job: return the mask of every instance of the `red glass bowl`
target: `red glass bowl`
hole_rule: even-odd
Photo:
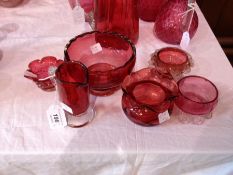
[[[190,72],[191,68],[192,64],[193,66],[191,55],[184,51],[178,48],[172,47],[167,47],[158,50],[154,53],[151,59],[152,59],[152,63],[157,67],[163,72],[166,73],[170,73],[173,77],[173,78],[177,79],[177,77],[179,77],[184,73]]]
[[[173,104],[173,100],[176,96],[178,92],[177,85],[175,81],[159,73],[156,69],[152,68],[146,68],[139,71],[135,72],[130,75],[126,77],[122,85],[122,89],[124,93],[122,99],[122,107],[127,117],[132,121],[137,124],[145,126],[152,126],[160,124],[159,115],[163,113],[172,108]]]
[[[211,113],[212,111],[215,107],[218,101],[218,91],[215,85],[210,81],[203,77],[197,76],[187,76],[178,81],[179,94],[175,101],[175,103],[183,112],[194,115],[205,115]]]
[[[89,73],[90,87],[92,94],[100,96],[109,95],[116,91],[120,86],[125,77],[131,72],[135,64],[136,58],[136,51],[135,47],[131,41],[127,38],[121,35],[114,33],[93,31],[79,35],[72,39],[67,45],[65,49],[65,60],[68,61],[73,60],[82,62],[88,69]]]
[[[50,77],[43,79],[38,79],[36,75],[29,70],[27,70],[24,75],[24,77],[29,79],[36,83],[37,86],[41,89],[45,91],[51,91],[55,90],[55,86],[51,79],[50,78],[52,77]]]
[[[55,86],[51,78],[54,75],[49,75],[54,73],[56,68],[61,64],[63,63],[63,60],[60,60],[52,56],[46,56],[39,60],[39,59],[34,60],[29,63],[28,68],[25,73],[24,76],[26,78],[33,80],[37,85],[40,89],[48,91],[49,90],[55,90]],[[52,71],[51,73],[49,72]]]

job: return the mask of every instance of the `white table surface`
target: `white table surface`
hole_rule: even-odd
[[[68,128],[53,130],[49,128],[46,112],[48,106],[54,103],[56,92],[45,92],[41,90],[31,81],[27,80],[23,76],[29,62],[35,59],[39,59],[50,54],[62,59],[65,44],[74,36],[90,30],[88,24],[79,24],[74,22],[71,10],[67,0],[31,0],[16,8],[0,8],[0,174],[7,175],[15,174],[22,175],[34,174],[38,175],[57,174],[110,175],[152,175],[157,174],[166,175],[171,174],[175,175],[186,174],[196,175],[209,174],[229,175],[233,173],[233,70],[230,64],[199,9],[197,9],[199,20],[199,28],[189,47],[188,51],[193,57],[195,65],[190,74],[203,76],[215,83],[220,92],[219,104],[213,114],[213,118],[207,121],[202,125],[181,124],[175,117],[162,125],[154,127],[144,127],[136,125],[127,119],[121,108],[121,100],[122,92],[118,91],[110,97],[98,97],[96,103],[96,116],[91,124],[79,129]],[[140,38],[137,44],[137,59],[135,70],[147,67],[150,54],[155,50],[168,45],[155,38],[152,32],[153,24],[140,21]]]

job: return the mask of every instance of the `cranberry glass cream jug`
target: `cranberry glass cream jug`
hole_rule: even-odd
[[[95,16],[95,29],[102,32],[107,31],[116,32],[126,36],[133,42],[136,43],[138,39],[139,31],[139,19],[137,7],[138,0],[95,0],[94,6]]]

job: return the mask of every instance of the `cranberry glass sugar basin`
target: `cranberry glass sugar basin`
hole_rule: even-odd
[[[158,50],[154,53],[151,59],[153,64],[165,73],[170,73],[173,77],[174,79],[178,79],[183,75],[181,74],[185,73],[189,72],[192,65],[192,60],[191,55],[184,51],[178,48],[172,47],[167,47]]]
[[[178,81],[179,94],[175,101],[176,106],[186,113],[194,115],[205,115],[210,114],[215,107],[218,101],[218,91],[215,85],[210,81],[203,77],[197,76],[187,76]]]
[[[187,12],[188,8],[188,0],[169,0],[162,8],[158,14],[155,22],[154,31],[155,35],[160,39],[165,42],[171,44],[180,44],[181,39],[184,31],[184,24],[183,24],[186,19]],[[193,17],[189,31],[190,37],[192,38],[196,32],[196,31],[198,27],[198,17],[196,13],[196,11],[193,16]]]
[[[112,32],[116,32],[126,36],[134,43],[136,43],[138,39],[139,35],[139,23],[138,8],[137,10],[138,4],[138,0],[95,0],[95,4],[94,8],[95,14],[94,16],[95,20],[95,29],[102,32],[110,31]]]
[[[125,37],[121,35],[114,33],[103,33],[95,31],[91,32],[85,33],[76,37],[69,42],[66,47],[65,52],[65,61],[74,60],[79,61],[83,63],[88,69],[89,73],[91,93],[97,95],[101,96],[105,95],[109,95],[116,91],[120,86],[125,77],[131,72],[135,64],[136,58],[136,50],[134,45]]]
[[[160,119],[161,115],[166,112],[172,107],[174,98],[177,94],[178,90],[176,83],[171,78],[159,73],[155,68],[146,68],[139,71],[135,72],[130,75],[126,77],[122,85],[122,89],[124,93],[122,99],[122,107],[126,115],[129,119],[137,124],[145,126],[151,126],[158,125],[162,123]]]

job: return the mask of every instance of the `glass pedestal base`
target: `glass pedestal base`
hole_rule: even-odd
[[[67,120],[67,126],[74,128],[77,128],[82,127],[86,125],[92,121],[95,115],[95,110],[91,107],[89,107],[87,111],[84,113],[79,115],[75,115],[77,116],[71,114],[67,112],[65,112],[65,113]]]
[[[175,104],[172,112],[172,116],[173,116],[182,123],[185,124],[191,124],[200,125],[204,123],[206,119],[211,119],[212,117],[212,112],[208,114],[204,115],[194,115],[186,113],[181,110],[180,110]]]

